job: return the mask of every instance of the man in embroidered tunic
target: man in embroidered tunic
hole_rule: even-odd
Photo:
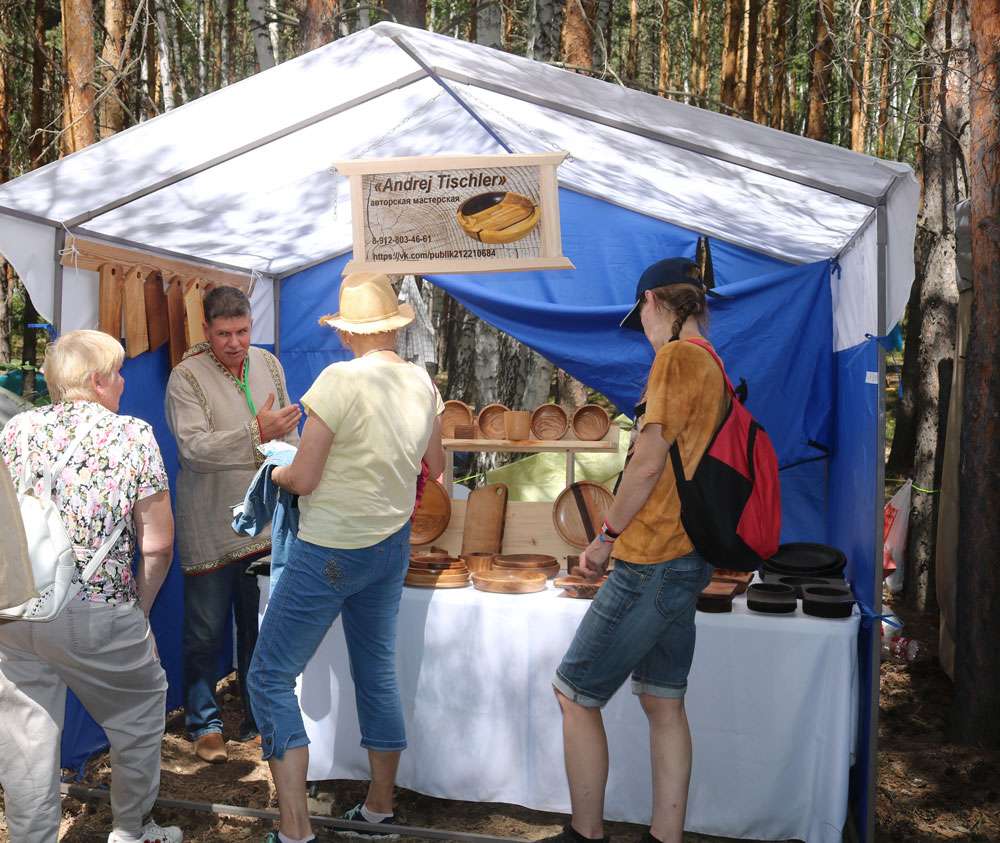
[[[245,689],[245,678],[257,636],[259,594],[255,578],[245,574],[248,565],[271,552],[269,532],[250,538],[236,534],[231,528],[232,506],[241,501],[263,457],[256,446],[276,438],[297,445],[298,406],[289,402],[282,366],[270,352],[250,346],[251,313],[249,299],[235,287],[217,287],[204,296],[206,342],[191,347],[171,374],[167,387],[166,416],[177,443],[180,467],[176,483],[176,533],[185,582],[185,617],[184,630],[186,726],[200,758],[215,763],[227,760],[221,715],[214,693],[220,656],[231,605],[235,606],[238,678],[243,701],[243,719],[237,739],[250,741],[258,734]]]

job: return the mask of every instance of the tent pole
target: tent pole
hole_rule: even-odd
[[[63,276],[64,270],[61,259],[63,250],[65,249],[66,231],[65,227],[60,227],[56,231],[53,259],[54,263],[54,284],[53,313],[52,320],[56,336],[61,335],[62,331]]]
[[[272,277],[272,285],[273,307],[274,315],[273,319],[274,325],[274,355],[280,358],[280,298],[281,282],[278,277]]]
[[[877,424],[875,471],[875,511],[874,515],[875,547],[873,562],[873,611],[876,616],[882,614],[882,591],[883,579],[881,551],[884,540],[884,520],[882,502],[884,498],[885,446],[885,408],[884,385],[886,373],[885,349],[880,341],[876,341],[878,373]],[[879,630],[873,625],[870,646],[869,662],[871,695],[869,702],[869,745],[867,749],[867,808],[863,840],[875,841],[875,808],[877,777],[878,724],[879,712],[881,645]],[[876,208],[877,242],[877,330],[879,338],[887,334],[888,219],[886,203],[884,199]]]

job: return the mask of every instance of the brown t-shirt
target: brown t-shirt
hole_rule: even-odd
[[[645,396],[645,411],[637,420],[637,429],[641,431],[646,424],[661,424],[663,439],[670,444],[677,440],[686,476],[690,478],[720,423],[728,401],[721,370],[708,351],[691,342],[677,341],[665,344],[657,353],[648,378]],[[680,521],[680,503],[671,461],[668,454],[663,471],[645,503],[614,543],[613,557],[637,564],[655,564],[688,554],[694,549]]]

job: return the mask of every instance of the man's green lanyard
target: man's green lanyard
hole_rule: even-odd
[[[252,416],[256,417],[257,413],[251,394],[248,383],[249,358],[247,357],[244,361],[242,372],[242,379],[237,381],[237,385],[243,393],[248,407]]]

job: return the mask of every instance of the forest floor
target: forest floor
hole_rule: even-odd
[[[937,619],[911,615],[902,607],[893,609],[905,622],[906,634],[921,641],[925,656],[912,664],[885,662],[882,667],[875,839],[882,841],[950,841],[1000,841],[1000,753],[950,743],[947,734],[952,688],[936,660]],[[265,809],[275,807],[273,787],[257,746],[229,741],[230,762],[224,765],[207,765],[195,758],[183,732],[183,716],[172,716],[163,743],[161,797]],[[566,817],[503,804],[483,804],[436,799],[400,788],[397,797],[397,820],[407,825],[534,840],[558,832]],[[163,808],[156,811],[160,823],[181,825],[188,843],[261,840],[271,825],[266,821]],[[62,843],[89,843],[106,840],[111,818],[108,803],[63,799]],[[359,801],[365,790],[364,782],[341,781],[324,783],[312,811],[338,815]],[[89,762],[80,783],[89,787],[107,787],[110,771],[106,754]],[[644,826],[610,822],[608,830],[614,840],[624,843],[640,840]],[[239,721],[233,680],[221,687],[228,723]],[[684,838],[690,843],[720,840],[692,834]],[[10,843],[3,826],[0,801],[0,843]]]

